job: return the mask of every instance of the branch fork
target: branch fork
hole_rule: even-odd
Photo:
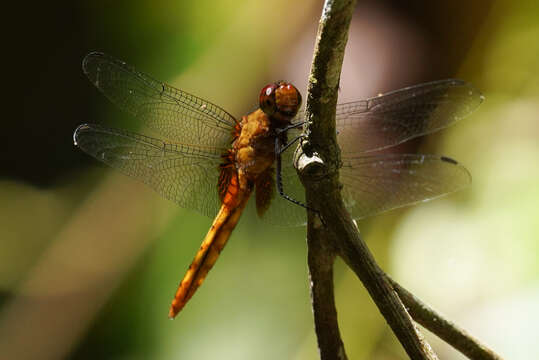
[[[362,281],[381,313],[411,359],[437,359],[436,355],[417,327],[416,321],[471,359],[501,359],[500,357],[436,312],[390,278],[377,264],[345,207],[341,196],[337,170],[340,164],[339,151],[336,138],[335,113],[342,62],[350,23],[355,6],[356,0],[326,0],[320,21],[308,88],[306,109],[309,121],[306,126],[308,153],[302,152],[302,145],[306,145],[304,138],[294,157],[294,163],[306,191],[307,206],[319,210],[324,224],[318,220],[317,214],[308,211],[307,240],[313,314],[321,359],[347,359],[343,343],[340,336],[334,299],[333,278],[333,265],[336,257],[340,256]]]

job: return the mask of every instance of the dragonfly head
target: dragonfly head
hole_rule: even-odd
[[[271,118],[283,123],[290,123],[300,108],[302,99],[300,93],[295,86],[284,81],[278,81],[278,82],[267,85],[262,89],[259,98],[260,108]]]

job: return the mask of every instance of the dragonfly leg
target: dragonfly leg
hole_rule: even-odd
[[[291,129],[297,128],[304,125],[306,122],[307,121],[304,121],[292,124],[291,124],[283,128],[280,128],[275,130],[277,135],[278,135]]]
[[[295,204],[303,207],[309,211],[316,213],[320,219],[322,219],[320,214],[318,210],[314,209],[299,201],[291,197],[284,192],[282,180],[281,169],[281,153],[293,143],[304,136],[300,135],[293,140],[287,144],[281,147],[278,136],[275,140],[276,166],[276,178],[277,188],[280,196],[289,201]]]
[[[302,134],[300,135],[299,135],[290,141],[286,144],[282,146],[277,146],[276,147],[276,155],[280,155],[281,154],[285,151],[292,145],[299,140],[305,137],[306,136]],[[277,148],[278,147],[278,150]]]
[[[304,138],[306,136],[302,134],[300,134],[293,139],[282,146],[281,145],[276,143],[276,154],[278,155],[284,152],[285,151],[292,145],[300,139]],[[276,139],[278,139],[281,134],[286,132],[291,129],[300,127],[306,123],[306,121],[302,121],[302,122],[292,124],[285,127],[284,128],[276,129],[276,133],[277,135]]]

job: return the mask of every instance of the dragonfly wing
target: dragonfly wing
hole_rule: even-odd
[[[365,100],[337,105],[336,118],[339,144],[343,153],[360,153],[378,150],[397,145],[414,138],[440,130],[468,115],[477,108],[483,99],[481,93],[470,84],[461,80],[449,79],[408,87]]]
[[[306,209],[283,198],[278,192],[276,185],[270,205],[262,217],[263,220],[278,226],[300,226],[305,225],[307,220]],[[281,154],[282,162],[281,177],[285,194],[305,204],[305,191],[303,186],[300,181],[293,164],[294,151],[297,146],[293,145]],[[287,136],[289,141],[301,134],[301,129],[292,129],[287,132]],[[252,200],[248,207],[252,207],[254,203]]]
[[[359,157],[349,157],[343,156],[343,166],[340,172],[340,179],[343,185],[343,197],[353,218],[359,219],[389,210],[420,202],[427,201],[458,190],[470,184],[471,176],[465,168],[452,159],[441,156],[414,154],[379,154]]]
[[[119,169],[123,173],[143,182],[152,188],[165,198],[172,200],[183,207],[193,209],[213,218],[220,208],[217,186],[219,165],[221,161],[219,149],[214,149],[172,144],[147,136],[133,133],[123,130],[108,128],[93,124],[83,124],[78,127],[74,134],[74,141],[77,146],[90,155],[112,167]]]
[[[216,105],[156,80],[121,61],[102,53],[94,52],[87,55],[83,61],[83,70],[93,84],[109,98],[112,102],[141,120],[142,125],[153,130],[166,139],[175,143],[196,144],[202,146],[221,146],[225,147],[230,143],[233,129],[236,123],[234,117]]]

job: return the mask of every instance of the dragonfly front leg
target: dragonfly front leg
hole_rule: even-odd
[[[291,124],[283,128],[276,129],[277,136],[278,135],[280,135],[282,133],[287,131],[291,129],[297,128],[304,125],[306,122],[307,121],[304,121],[292,124]]]
[[[276,138],[276,142],[275,151],[276,155],[279,155],[285,151],[292,145],[300,139],[304,138],[306,136],[302,134],[301,134],[297,136],[293,139],[282,146],[280,146],[280,143],[278,144],[279,137],[281,134],[286,132],[291,129],[297,128],[305,124],[306,120],[301,122],[289,125],[283,128],[276,129],[275,131],[277,136]]]

